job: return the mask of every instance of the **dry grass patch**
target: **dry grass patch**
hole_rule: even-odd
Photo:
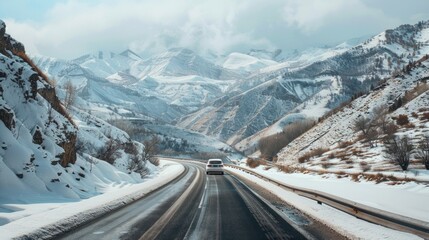
[[[333,164],[334,166],[334,164],[328,162],[324,162],[320,165],[325,169],[326,169],[330,168]]]
[[[365,161],[362,161],[359,163],[361,168],[363,172],[367,172],[367,171],[371,170],[371,166]]]
[[[339,143],[338,147],[341,148],[345,148],[352,145],[354,143],[351,141],[346,141]]]
[[[408,116],[404,114],[400,114],[396,119],[397,126],[398,125],[403,126],[409,123],[409,121]]]
[[[327,148],[317,148],[315,149],[310,151],[306,153],[300,157],[298,158],[298,162],[301,163],[307,162],[309,160],[314,157],[318,157],[322,155],[324,153],[330,150]]]
[[[258,159],[247,158],[246,162],[247,166],[249,166],[251,168],[255,168],[261,165],[261,161],[257,160]]]
[[[420,116],[421,121],[422,120],[429,120],[429,111],[425,112]]]
[[[295,172],[296,168],[288,165],[276,165],[279,170],[286,173],[291,173]]]
[[[344,161],[348,164],[352,164],[355,162],[351,159],[348,159]]]

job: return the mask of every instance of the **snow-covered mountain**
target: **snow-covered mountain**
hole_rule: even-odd
[[[189,50],[180,48],[172,49],[162,54],[143,60],[136,54],[130,51],[119,54],[105,53],[92,54],[70,61],[35,58],[36,62],[62,85],[64,81],[70,80],[79,87],[79,96],[88,102],[100,105],[110,106],[114,109],[121,109],[127,114],[169,123],[177,126],[209,135],[231,144],[244,151],[255,146],[259,137],[278,131],[296,119],[319,117],[360,92],[365,91],[376,85],[379,80],[397,72],[410,61],[418,59],[428,51],[424,47],[427,40],[427,21],[414,25],[404,25],[392,30],[388,30],[354,46],[347,42],[331,48],[317,48],[306,50],[295,56],[289,55],[282,63],[271,60],[280,55],[279,51],[274,52],[255,50],[247,54],[233,53],[215,61],[222,65],[215,64]]]
[[[173,76],[177,77],[184,76],[195,75],[207,78],[223,80],[227,79],[231,79],[235,77],[233,72],[227,70],[205,59],[189,49],[181,48],[173,48],[159,55],[137,62],[131,66],[129,70],[130,74],[140,79],[141,79],[147,76]]]
[[[111,52],[107,52],[99,51],[96,53],[85,55],[74,60],[73,62],[87,69],[91,70],[96,75],[104,78],[119,71],[124,70],[129,68],[130,64],[142,60],[140,56],[128,49],[118,54]]]
[[[328,111],[360,92],[367,90],[381,79],[397,72],[410,61],[419,59],[429,51],[426,47],[429,37],[427,33],[429,22],[422,22],[415,25],[404,25],[392,30],[388,30],[354,47],[343,45],[336,48],[329,52],[315,53],[314,59],[307,55],[304,59],[311,59],[304,63],[292,64],[300,59],[281,63],[268,67],[266,71],[261,70],[256,74],[237,82],[231,89],[230,94],[217,100],[212,104],[182,119],[178,125],[211,135],[216,136],[231,144],[235,144],[278,121],[287,122],[290,114],[301,114],[305,118],[311,117],[316,118],[320,117]],[[241,150],[246,150],[244,146]]]
[[[99,72],[98,68],[105,66],[106,61],[100,58],[97,65],[91,60],[83,61],[81,57],[76,60],[68,61],[44,57],[33,57],[34,61],[43,71],[48,73],[50,77],[56,80],[57,85],[61,88],[68,82],[72,83],[77,89],[78,96],[88,102],[96,104],[107,105],[113,108],[122,108],[137,115],[158,119],[165,121],[171,121],[181,115],[183,110],[178,106],[170,104],[159,98],[149,93],[150,89],[139,92],[133,89],[127,88],[127,84],[124,83],[122,78],[104,78],[101,76],[106,75],[103,70],[100,76],[92,71]],[[90,64],[95,65],[94,68],[89,69],[78,64],[80,61],[87,66]],[[134,61],[133,58],[128,58],[127,61]],[[120,70],[123,66],[117,68]],[[122,60],[124,55],[121,55]]]
[[[113,104],[139,114],[163,121],[170,122],[181,117],[185,114],[196,110],[205,104],[223,95],[240,75],[230,70],[214,64],[206,60],[189,50],[180,48],[176,48],[154,57],[144,60],[130,50],[125,51],[119,54],[100,52],[83,56],[70,61],[37,56],[33,58],[37,65],[46,72],[62,86],[66,81],[71,81],[73,85],[78,87],[79,96],[90,102]]]
[[[123,182],[137,183],[142,181],[141,177],[154,170],[154,166],[140,158],[144,148],[143,144],[131,141],[127,134],[104,121],[75,107],[65,108],[58,95],[64,96],[66,92],[54,88],[53,83],[28,57],[25,52],[24,46],[5,33],[6,25],[0,20],[0,179],[0,203],[27,203],[45,201],[49,199],[55,200],[87,198],[101,193],[112,184]],[[130,167],[133,158],[140,168]],[[6,224],[3,220],[0,224]]]
[[[115,121],[138,122],[138,128],[147,130],[147,136],[154,134],[160,137],[163,145],[171,145],[173,141],[180,143],[188,141],[189,143],[183,154],[194,154],[198,152],[218,152],[222,150],[229,152],[235,151],[227,145],[211,137],[205,137],[200,134],[168,124],[190,112],[197,110],[202,106],[225,94],[227,90],[236,80],[232,79],[228,80],[221,79],[224,73],[233,76],[238,76],[229,70],[216,65],[205,60],[191,51],[184,49],[172,49],[165,53],[143,61],[135,53],[128,51],[118,54],[100,52],[95,55],[86,55],[77,59],[69,61],[38,56],[34,57],[34,60],[40,68],[48,72],[57,82],[58,86],[61,90],[68,81],[77,87],[78,99],[75,105],[80,109],[107,120]],[[164,129],[168,129],[171,136],[167,136]],[[146,140],[144,135],[141,141]]]
[[[224,61],[222,66],[227,69],[230,69],[244,74],[248,73],[252,73],[262,68],[268,67],[269,66],[276,65],[278,62],[272,60],[260,58],[253,56],[245,54],[235,52],[230,54],[229,54]]]
[[[387,79],[369,93],[357,98],[328,116],[307,132],[286,146],[279,154],[279,162],[292,166],[298,166],[314,169],[334,169],[338,171],[397,171],[401,168],[384,154],[386,138],[390,135],[403,136],[408,136],[416,149],[419,141],[429,134],[427,130],[429,126],[428,120],[429,114],[429,85],[427,81],[429,77],[429,41],[426,40],[420,48],[420,52],[426,52],[425,56],[411,63],[396,75]],[[369,138],[363,137],[361,131],[357,130],[355,126],[358,119],[372,119],[375,135]],[[423,169],[424,165],[412,155],[410,166],[415,169]],[[428,36],[429,29],[425,28],[418,36]],[[316,149],[323,149],[323,154],[310,155]],[[402,123],[399,118],[406,119]],[[306,155],[311,157],[305,158]]]

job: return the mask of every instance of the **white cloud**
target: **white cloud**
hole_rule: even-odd
[[[267,48],[273,46],[264,37],[252,35],[247,32],[243,32],[234,24],[237,14],[244,14],[239,9],[247,4],[242,1],[231,2],[227,1],[213,1],[203,2],[193,0],[179,1],[166,0],[158,1],[145,1],[127,0],[125,1],[111,1],[95,4],[91,4],[84,1],[71,1],[55,5],[47,15],[45,21],[38,26],[33,23],[21,23],[11,20],[6,20],[11,33],[25,43],[29,51],[57,57],[76,57],[87,52],[99,49],[110,49],[118,51],[129,47],[141,52],[146,51],[150,53],[161,51],[173,47],[186,47],[199,51],[205,51],[209,49],[217,53],[222,53],[240,46]]]
[[[360,0],[328,0],[330,1],[322,0],[302,0],[298,1],[294,0],[286,0],[284,8],[284,19],[290,26],[294,26],[306,33],[310,33],[318,30],[328,25],[342,24],[340,22],[351,22],[355,21],[355,24],[361,24],[360,19],[369,19],[375,21],[385,21],[388,17],[380,10],[371,8],[367,6]]]
[[[128,47],[132,49],[149,55],[174,47],[185,47],[201,52],[227,53],[234,50],[246,51],[250,48],[275,48],[290,49],[306,47],[331,41],[336,41],[371,33],[376,33],[401,22],[385,13],[385,9],[367,6],[363,0],[251,0],[209,0],[205,1],[195,0],[141,0],[113,0],[101,1],[67,0],[53,6],[39,22],[23,22],[5,18],[9,33],[24,43],[29,52],[58,57],[71,58],[100,49],[104,50],[121,51]]]

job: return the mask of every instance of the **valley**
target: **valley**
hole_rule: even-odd
[[[241,236],[245,233],[254,238],[314,239],[336,237],[374,239],[414,239],[427,238],[427,202],[429,194],[429,84],[429,21],[398,25],[373,36],[359,38],[326,46],[284,52],[280,49],[254,49],[216,54],[183,47],[172,47],[151,55],[129,49],[118,52],[99,50],[71,59],[56,58],[28,52],[23,44],[7,33],[5,21],[0,20],[0,239],[40,239],[64,238],[102,239],[114,233],[114,239],[169,239],[175,232],[180,239],[194,239],[215,235],[218,239]],[[275,186],[274,181],[330,195],[334,202],[340,198],[381,213],[385,219],[380,222],[355,218],[341,207]],[[227,176],[204,176],[205,161],[213,158],[222,159]],[[396,229],[388,218],[389,214],[413,223],[411,227]],[[136,209],[148,209],[142,214],[137,214]],[[229,212],[241,208],[241,215]],[[237,227],[229,218],[237,218]],[[214,220],[216,229],[210,228]],[[246,223],[252,228],[242,228]]]

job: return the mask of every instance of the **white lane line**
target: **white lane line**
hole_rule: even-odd
[[[191,192],[197,187],[196,186],[201,174],[200,171],[197,170],[196,176],[192,182],[189,186],[176,201],[152,226],[152,227],[147,230],[139,239],[140,240],[149,240],[156,239],[156,238],[170,221],[174,215],[180,207],[188,197]]]
[[[200,210],[204,201],[207,189],[208,177],[206,177],[206,181],[204,191],[199,205],[198,207]]]
[[[202,207],[203,203],[207,201],[207,199],[205,196],[206,193],[208,188],[209,180],[208,175],[206,178],[205,189],[203,193],[203,196],[200,203],[199,209],[200,209],[198,214],[198,210],[196,214],[195,214],[191,223],[184,238],[184,240],[200,240],[198,231],[200,230],[202,222],[205,216],[205,212],[207,208],[206,206]],[[195,220],[197,220],[195,228],[192,228],[193,225]]]

